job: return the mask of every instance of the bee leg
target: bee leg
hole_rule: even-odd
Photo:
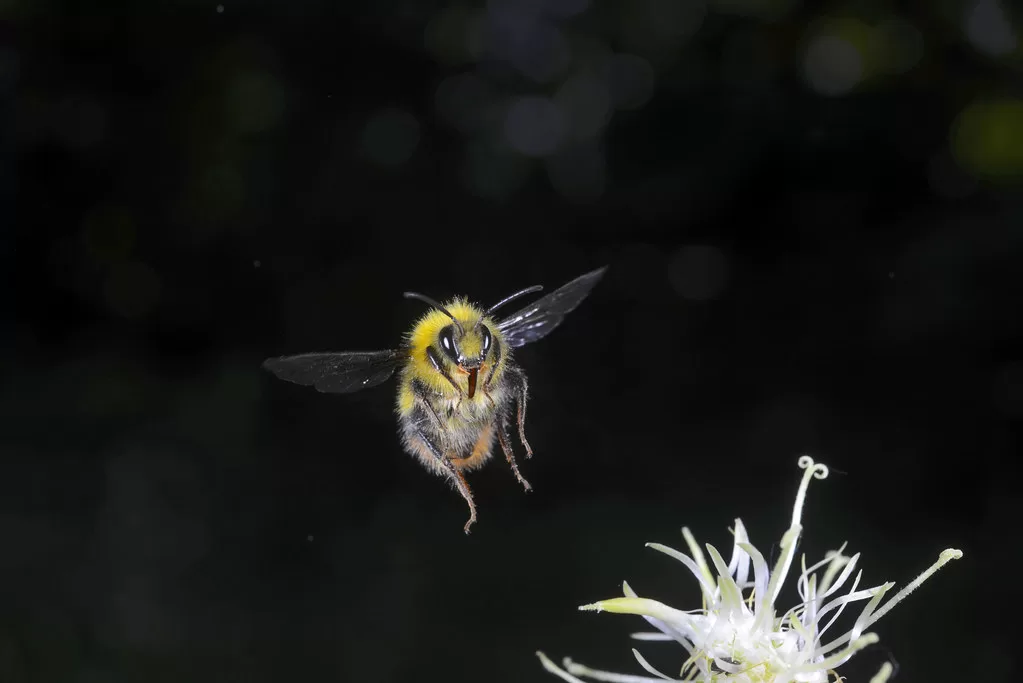
[[[414,410],[413,415],[416,420],[417,424],[422,424],[427,416],[432,419],[434,425],[439,429],[443,430],[443,425],[438,414],[432,405],[429,400],[429,391],[420,379],[413,379],[411,383],[411,388],[416,401],[416,407]]]
[[[470,516],[464,527],[465,534],[470,533],[470,528],[477,518],[476,509],[470,489],[464,477],[451,460],[442,453],[440,449],[421,429],[416,429],[416,435],[426,446],[439,464],[448,475],[469,507]]]
[[[500,342],[495,339],[493,350],[493,359],[491,363],[489,371],[486,376],[482,388],[482,392],[489,401],[492,408],[496,408],[496,404],[489,390],[496,371],[498,369],[502,355],[502,348]]]
[[[476,509],[470,489],[462,473],[452,466],[452,472],[455,480],[456,486],[468,505],[470,512],[470,517],[464,526],[464,533],[470,534],[470,527],[475,523],[477,518]],[[451,464],[449,459],[446,463]]]
[[[458,393],[458,399],[454,407],[453,412],[458,412],[460,408],[464,393],[462,389],[455,381],[451,375],[446,369],[442,363],[439,356],[436,351],[432,346],[427,346],[426,351],[426,355],[435,370],[443,377],[455,388]]]
[[[513,452],[510,445],[505,423],[502,419],[498,432],[498,440],[508,462],[516,478],[523,486],[526,491],[531,491],[532,487],[528,482],[520,473],[515,460]]]
[[[435,349],[431,346],[427,346],[426,351],[426,355],[435,370],[445,378],[459,394],[460,401],[464,393],[462,389],[456,382],[441,362],[440,358]]]
[[[533,452],[525,436],[524,425],[526,413],[527,395],[527,381],[525,376],[519,373],[519,384],[517,414],[517,423],[520,439],[526,451],[526,458],[532,458]]]
[[[502,355],[502,346],[498,340],[494,339],[493,358],[490,365],[490,369],[483,384],[484,391],[488,389],[499,366]]]

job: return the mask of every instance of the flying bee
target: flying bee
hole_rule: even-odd
[[[539,285],[520,290],[484,310],[459,297],[443,305],[421,294],[406,291],[403,296],[426,302],[431,308],[414,326],[398,349],[381,351],[311,353],[267,359],[262,365],[278,378],[329,393],[349,393],[378,385],[400,372],[396,410],[404,449],[431,471],[448,479],[466,501],[470,515],[464,529],[467,534],[477,518],[475,502],[463,473],[479,468],[489,460],[496,438],[514,475],[528,492],[532,488],[519,471],[508,434],[509,425],[514,421],[527,458],[533,455],[524,430],[528,392],[526,375],[513,361],[512,350],[547,336],[589,293],[606,271],[606,266],[583,275],[500,321],[492,316],[500,308],[521,297],[543,290]]]

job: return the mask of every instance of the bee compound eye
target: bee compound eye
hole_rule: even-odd
[[[453,331],[451,325],[441,330],[439,336],[441,345],[446,355],[452,358],[456,358],[456,350],[453,335]]]
[[[484,352],[488,351],[491,345],[491,334],[489,330],[486,326],[482,326],[482,347]]]

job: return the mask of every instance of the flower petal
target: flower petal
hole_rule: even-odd
[[[540,660],[543,667],[549,672],[570,683],[585,683],[578,678],[570,674],[559,667],[552,661],[541,651],[536,651],[536,654]]]
[[[832,551],[824,556],[829,562],[828,567],[825,571],[825,578],[820,583],[820,597],[827,597],[842,587],[852,573],[848,564],[855,565],[859,558],[858,552],[851,557],[846,557],[843,553],[847,544],[843,543],[841,548]],[[835,581],[835,575],[842,572],[837,581]]]
[[[817,641],[819,642],[827,630],[831,627],[841,614],[849,603],[861,599],[865,599],[870,595],[869,590],[865,590],[862,597],[857,597],[856,589],[862,576],[862,571],[857,573],[856,577],[848,594],[825,604],[820,610],[818,614],[818,620],[822,619],[826,614],[837,607],[838,609],[828,622],[817,632]]]
[[[790,568],[794,555],[796,543],[803,527],[797,524],[787,530],[783,536],[780,544],[781,550],[769,583],[765,599],[768,603],[773,605],[778,595]]]
[[[834,555],[828,557],[830,563],[825,573],[825,577],[821,589],[821,598],[824,598],[840,589],[847,580],[854,570],[860,557],[860,553],[856,553],[851,557],[846,557],[841,555],[841,550]],[[842,567],[842,571],[837,580],[832,583],[834,573],[837,572],[839,567]]]
[[[864,632],[871,616],[887,592],[895,585],[894,582],[888,582],[872,590],[873,595],[859,616],[850,632],[850,639],[855,640]]]
[[[692,621],[687,625],[677,624],[669,625],[662,621],[648,616],[642,617],[650,624],[659,630],[666,636],[674,640],[683,646],[691,656],[693,652],[693,647],[692,642],[703,634]],[[623,582],[623,591],[627,597],[638,597],[627,582]]]
[[[741,548],[741,544],[749,542],[748,534],[740,518],[736,518],[735,521],[733,548],[732,555],[728,565],[729,573],[735,577],[735,582],[742,590],[748,582],[750,565],[750,556]]]
[[[845,597],[850,598],[848,602],[856,601],[864,599],[864,594],[870,595],[870,599],[857,619],[852,629],[817,650],[816,654],[821,655],[828,653],[838,647],[856,639],[864,629],[864,624],[885,594],[895,583],[889,582],[878,586],[863,590]]]
[[[869,683],[887,683],[893,672],[894,668],[890,662],[885,662],[881,667],[877,674],[876,674],[871,678]]]
[[[592,669],[566,658],[563,663],[568,671],[573,674],[611,683],[660,683],[661,679],[644,676],[620,674],[604,671]]]
[[[647,662],[637,650],[633,647],[632,652],[639,663],[646,671],[658,677],[658,679],[668,681],[676,681],[680,679],[674,679],[662,673]]]
[[[805,601],[805,609],[800,620],[802,626],[809,630],[807,632],[815,632],[817,619],[817,603],[816,574],[810,578],[807,590],[807,598]],[[815,639],[812,635],[805,640],[812,645]]]
[[[785,674],[776,679],[774,683],[786,683],[799,674],[817,671],[825,671],[835,668],[843,663],[856,652],[872,644],[876,643],[879,639],[876,634],[868,633],[856,639],[846,648],[830,656],[817,661],[790,668]]]
[[[729,573],[728,569],[718,550],[712,544],[707,544],[707,550],[718,573],[718,589],[720,597],[720,607],[726,610],[726,615],[742,616],[744,612],[748,612],[743,601],[741,592]]]
[[[755,581],[754,596],[755,594],[755,610],[759,613],[761,604],[767,592],[770,574],[767,564],[762,554],[750,543],[743,543],[739,545],[751,558],[753,564]]]
[[[682,534],[692,556],[704,577],[709,585],[713,586],[715,582],[714,576],[706,562],[701,550],[689,528],[684,526],[682,529]]]
[[[606,611],[614,613],[648,616],[668,622],[677,622],[688,623],[689,615],[684,612],[667,606],[655,600],[644,598],[623,597],[605,600],[581,606],[577,609],[584,611]]]
[[[647,543],[646,547],[652,548],[669,556],[683,563],[698,580],[705,599],[709,605],[715,602],[715,588],[713,584],[713,578],[709,579],[705,578],[702,571],[697,562],[684,553],[658,543]],[[706,566],[701,554],[700,558]]]
[[[660,632],[637,632],[629,635],[630,637],[636,640],[647,641],[673,641],[676,639],[667,634]]]

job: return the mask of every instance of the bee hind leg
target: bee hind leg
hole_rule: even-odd
[[[498,439],[502,449],[515,477],[527,492],[532,490],[531,486],[525,478],[520,473],[510,445],[506,429],[506,425],[502,422],[498,431]]]
[[[470,534],[470,527],[476,522],[477,516],[475,504],[469,487],[463,474],[456,468],[452,466],[451,471],[453,480],[457,489],[465,500],[470,510],[470,516],[464,526],[464,533]],[[450,460],[446,461],[450,464]]]
[[[420,429],[416,431],[416,436],[423,442],[440,467],[452,482],[469,507],[470,516],[464,527],[464,533],[469,534],[470,528],[477,520],[476,508],[471,491],[463,475],[451,460],[443,454],[438,446]]]

